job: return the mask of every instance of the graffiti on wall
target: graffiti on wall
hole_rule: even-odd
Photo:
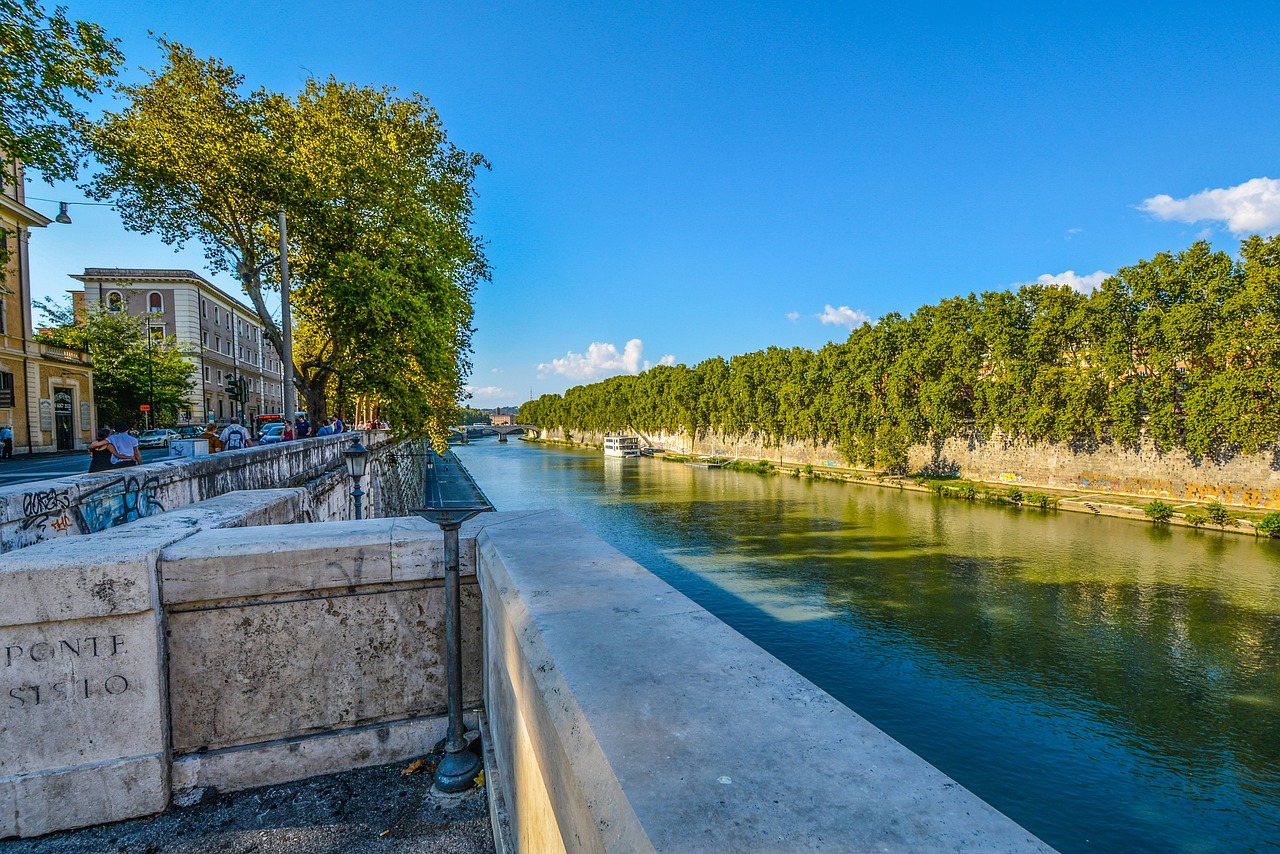
[[[88,534],[146,517],[165,509],[157,495],[159,482],[154,476],[143,479],[131,475],[113,480],[88,490],[76,492],[68,488],[53,488],[25,493],[22,497],[23,518],[0,528],[0,550],[5,552],[57,537]]]
[[[1101,492],[1110,492],[1167,497],[1192,501],[1218,501],[1223,503],[1270,509],[1280,508],[1280,488],[1267,489],[1230,485],[1189,483],[1177,483],[1169,480],[1145,478],[1124,478],[1094,473],[1083,473],[1078,476],[1078,487],[1083,490]]]

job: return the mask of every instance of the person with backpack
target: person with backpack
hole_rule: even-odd
[[[228,451],[251,447],[253,443],[249,431],[241,425],[238,417],[234,416],[230,420],[230,424],[222,431],[220,438],[224,450]]]

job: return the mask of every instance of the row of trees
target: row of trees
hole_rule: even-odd
[[[1037,285],[944,300],[905,317],[892,313],[817,351],[776,348],[688,366],[658,366],[636,376],[619,376],[526,403],[519,412],[523,423],[570,429],[758,433],[776,441],[823,441],[835,444],[849,462],[892,468],[904,466],[910,445],[955,436],[970,428],[1039,440],[1137,443],[1144,431],[1160,449],[1180,447],[1201,456],[1254,452],[1280,439],[1280,237],[1253,237],[1243,241],[1238,260],[1199,241],[1180,253],[1165,253],[1122,269],[1087,296],[1064,287]]]
[[[168,244],[200,243],[211,269],[236,276],[257,313],[267,339],[284,361],[283,331],[267,304],[267,294],[280,288],[278,212],[285,211],[295,324],[294,371],[300,396],[315,419],[357,398],[375,401],[380,415],[406,432],[443,438],[469,374],[473,290],[490,275],[481,240],[472,230],[475,177],[488,162],[451,144],[436,112],[422,95],[400,96],[392,89],[313,79],[294,95],[246,87],[244,78],[221,60],[201,58],[179,43],[158,39],[166,61],[135,84],[117,85],[114,78],[122,58],[114,43],[95,25],[67,20],[60,9],[47,16],[35,0],[0,0],[0,33],[5,67],[0,70],[0,146],[49,178],[74,176],[90,154],[97,170],[81,187],[92,198],[110,202],[129,229],[158,236]],[[71,101],[112,88],[118,106],[91,122]]]

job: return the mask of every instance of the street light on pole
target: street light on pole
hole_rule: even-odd
[[[283,341],[282,368],[282,386],[284,411],[283,418],[291,423],[296,417],[296,392],[293,380],[293,362],[288,252],[286,213],[283,208],[278,212],[280,243],[279,255],[281,286],[281,321]]]

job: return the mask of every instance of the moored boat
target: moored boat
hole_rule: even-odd
[[[629,458],[642,456],[638,437],[617,435],[604,437],[604,456]]]

